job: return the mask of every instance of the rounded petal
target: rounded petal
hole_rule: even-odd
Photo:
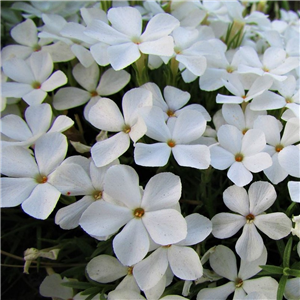
[[[4,175],[12,177],[29,177],[33,178],[38,175],[39,171],[36,163],[33,157],[27,149],[21,147],[15,146],[6,146],[1,149],[2,150],[1,173]]]
[[[88,116],[88,120],[91,124],[97,128],[102,130],[115,132],[117,131],[121,131],[124,124],[124,120],[119,108],[115,102],[107,98],[101,98],[90,108]]]
[[[238,162],[234,162],[230,168],[229,169],[227,173],[228,178],[239,187],[242,187],[246,185],[252,181],[253,176],[251,172],[245,167],[243,163]]]
[[[48,93],[41,89],[34,89],[25,95],[21,98],[29,105],[36,105],[41,104],[46,97]]]
[[[8,137],[17,141],[23,141],[32,137],[32,133],[28,127],[28,126],[24,120],[18,116],[13,114],[10,114],[5,116],[0,119],[0,129],[2,133]]]
[[[169,159],[171,153],[171,149],[168,145],[164,143],[146,144],[141,143],[137,143],[135,146],[134,155],[134,159],[136,164],[138,165],[154,167],[155,166],[162,166],[166,165]]]
[[[249,199],[247,193],[247,192],[244,188],[234,185],[229,187],[224,191],[223,195],[223,199],[225,204],[230,210],[238,213],[244,216],[248,215],[249,213]]]
[[[236,258],[232,250],[227,247],[219,244],[211,254],[209,260],[210,264],[212,268],[217,274],[226,278],[234,282],[237,276],[237,267]]]
[[[41,89],[48,92],[48,91],[52,91],[57,88],[67,83],[68,80],[66,76],[62,71],[58,70],[59,71],[54,72],[46,81],[42,83]]]
[[[280,164],[286,171],[289,175],[300,178],[300,151],[299,147],[292,145],[287,147],[286,147],[281,150],[278,155],[278,160]]]
[[[49,177],[49,182],[59,190],[62,194],[70,196],[85,195],[92,195],[95,189],[92,184],[91,180],[89,176],[86,172],[80,165],[73,163],[63,164],[58,167]]]
[[[194,249],[187,247],[173,245],[168,248],[168,258],[171,269],[175,276],[183,280],[194,280],[201,277],[203,273],[203,268],[199,256]]]
[[[19,205],[25,200],[29,197],[33,189],[37,186],[37,182],[34,179],[30,178],[12,178],[2,177],[0,180],[1,192],[1,196],[0,207],[14,207]]]
[[[74,125],[74,121],[70,118],[66,116],[62,115],[59,115],[54,121],[49,131],[47,132],[63,132],[65,131]]]
[[[266,140],[263,131],[256,129],[251,129],[246,132],[242,141],[242,143],[241,152],[246,156],[254,155],[255,154],[263,150],[266,145]]]
[[[34,22],[30,19],[25,19],[27,20],[21,23],[20,23],[13,28],[10,33],[12,38],[18,43],[22,45],[26,45],[30,47],[34,46],[38,42],[37,33],[37,28]]]
[[[277,196],[276,193],[274,186],[268,182],[259,181],[251,184],[248,191],[249,197],[250,207],[250,211],[253,215],[257,215],[263,212],[273,205],[272,204],[275,202]]]
[[[245,123],[245,118],[244,114],[240,105],[234,104],[224,104],[222,107],[222,114],[224,118],[227,123],[236,127],[241,130],[245,129],[246,124]]]
[[[55,224],[59,225],[61,228],[67,230],[76,228],[79,224],[79,221],[83,212],[96,200],[91,196],[86,196],[81,199],[69,205],[58,210],[55,216]]]
[[[35,80],[41,83],[42,83],[49,77],[52,72],[53,68],[53,64],[52,59],[49,53],[41,51],[37,51],[39,52],[33,52],[31,56],[29,57],[28,61],[34,76]]]
[[[185,218],[187,223],[187,235],[185,239],[177,243],[177,245],[181,245],[188,246],[192,245],[197,244],[202,241],[211,233],[212,229],[212,222],[207,218],[197,213],[194,213],[189,215]]]
[[[175,159],[180,166],[190,167],[198,169],[206,169],[209,167],[210,163],[210,152],[208,147],[204,145],[177,145],[171,149]]]
[[[244,226],[242,234],[237,241],[236,245],[235,247],[236,251],[243,261],[244,260],[249,261],[253,261],[259,258],[261,255],[263,251],[264,243],[254,224],[248,224],[248,223]]]
[[[277,295],[278,286],[278,282],[273,278],[268,276],[264,276],[264,277],[244,281],[243,286],[243,288],[246,292],[248,294],[253,291],[262,293],[268,299],[276,299]]]
[[[48,133],[44,135],[37,140],[35,144],[35,156],[41,175],[49,175],[64,159],[66,155],[68,146],[66,136],[58,132],[54,132],[52,133]]]
[[[31,194],[22,204],[22,208],[24,212],[31,216],[35,218],[44,220],[48,218],[48,217],[54,209],[60,196],[60,192],[54,187],[47,183],[42,184],[38,184],[34,189]]]
[[[190,93],[181,90],[175,87],[171,86],[166,86],[164,89],[164,97],[167,104],[170,109],[175,111],[183,107],[189,100],[191,96]]]
[[[212,145],[214,146],[210,147],[211,162],[212,167],[219,170],[224,170],[226,169],[234,163],[234,156],[232,153],[225,149],[217,145]]]
[[[267,153],[266,152],[262,152],[253,155],[244,157],[243,162],[243,164],[250,172],[257,173],[265,169],[269,168],[272,164],[272,160],[271,156]]]
[[[97,84],[99,80],[100,71],[99,70],[99,66],[95,63],[88,67],[85,67],[81,64],[79,63],[73,68],[72,73],[76,81],[86,90],[90,92],[96,90]]]
[[[79,106],[86,103],[91,97],[90,93],[81,89],[74,87],[66,87],[58,90],[58,92],[54,95],[53,102],[53,107],[58,110],[63,110]]]
[[[180,177],[168,172],[163,172],[165,173],[160,173],[152,177],[149,181],[145,187],[141,204],[143,208],[147,211],[151,211],[163,209],[172,207],[177,204],[181,196],[182,187]]]
[[[298,143],[300,140],[300,127],[299,129],[300,124],[300,120],[297,118],[292,118],[288,120],[285,126],[284,132],[282,138],[281,143],[286,146],[289,145],[296,143]]]
[[[107,51],[111,66],[117,71],[122,70],[136,61],[140,58],[141,54],[138,47],[139,46],[132,42],[127,42],[127,43],[115,45],[111,46],[107,48]]]
[[[202,136],[206,127],[206,122],[203,116],[200,112],[193,110],[185,110],[177,117],[172,134],[172,138],[176,143],[181,144],[186,144],[191,142],[197,139]]]
[[[235,290],[235,286],[234,282],[229,282],[225,284],[218,287],[212,288],[205,288],[200,291],[197,296],[197,300],[217,300],[215,299],[222,300],[226,300],[230,294],[234,292]]]
[[[162,245],[167,245],[176,243],[182,240],[186,237],[187,233],[187,225],[185,220],[179,212],[174,209],[162,209],[164,210],[145,212],[145,213],[142,219],[145,226],[150,236],[155,243]]]
[[[79,224],[89,235],[96,236],[107,236],[113,234],[117,231],[134,217],[132,211],[128,208],[116,205],[103,201],[96,201],[93,206],[89,206],[82,215]]]
[[[133,274],[139,286],[143,290],[147,290],[151,288],[157,284],[166,272],[168,266],[167,249],[162,247],[160,247],[145,259],[140,262],[134,266],[133,270]]]
[[[300,203],[300,182],[296,181],[289,181],[288,184],[289,193],[292,201],[299,203]]]
[[[111,300],[121,300],[119,299],[125,300],[129,300],[133,299],[138,300],[145,300],[145,298],[139,293],[133,290],[121,289],[117,289],[110,292],[109,291],[108,298],[106,299]]]
[[[2,97],[9,97],[20,98],[29,93],[32,91],[33,91],[33,87],[29,84],[25,83],[13,82],[4,82],[1,87],[2,91]]]
[[[226,238],[230,237],[237,233],[244,225],[246,222],[245,217],[236,214],[228,213],[220,213],[218,214],[217,214],[211,219],[212,223],[212,233],[215,237],[223,239]]]
[[[230,125],[222,125],[219,129],[217,134],[219,143],[223,148],[232,153],[235,154],[241,151],[243,135],[240,131],[239,129],[234,126]]]
[[[108,283],[116,280],[126,275],[127,275],[127,267],[122,265],[115,257],[108,255],[104,254],[95,257],[91,260],[89,262],[86,267],[86,271],[90,279],[102,283]]]
[[[164,56],[169,57],[170,55],[171,57],[174,52],[174,44],[173,39],[171,36],[167,36],[153,41],[145,41],[140,44],[139,47],[140,52],[147,54],[150,54],[160,56]]]
[[[136,8],[127,6],[129,7],[121,7],[113,8],[108,11],[107,16],[108,19],[111,23],[113,28],[122,33],[130,37],[130,38],[139,37],[141,33],[142,27],[142,17],[140,12]]]
[[[294,278],[291,278],[287,280],[285,287],[284,295],[286,299],[299,299],[300,297],[300,288],[299,290],[300,282],[300,278],[298,277]]]
[[[292,223],[290,219],[283,213],[277,212],[279,213],[275,213],[263,214],[255,217],[254,223],[257,227],[260,230],[268,236],[269,238],[277,240],[281,239],[286,236],[290,234],[292,226]]]
[[[138,175],[135,170],[131,167],[126,165],[117,165],[111,167],[107,172],[104,181],[104,188],[106,193],[115,200],[120,202],[128,208],[133,209],[141,207],[141,194],[139,186],[139,179]]]
[[[101,78],[98,86],[97,89],[98,94],[102,96],[106,96],[111,95],[116,93],[126,86],[130,80],[131,76],[128,72],[124,71],[125,70],[116,71],[111,68],[107,70],[101,75]]]
[[[131,266],[141,261],[147,254],[149,250],[150,243],[148,234],[141,219],[134,218],[127,223],[120,233],[116,235],[113,241],[113,248],[116,255],[122,264],[127,266]]]

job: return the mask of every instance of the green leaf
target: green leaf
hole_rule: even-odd
[[[288,277],[289,276],[283,275],[280,280],[279,283],[278,289],[277,292],[277,300],[281,300],[283,299],[283,295],[284,293],[285,287]]]
[[[300,277],[300,270],[292,269],[288,268],[284,268],[283,270],[283,274],[289,276],[291,276]]]
[[[283,274],[283,268],[281,267],[276,266],[272,265],[264,265],[260,266],[263,270],[268,272],[270,274]]]
[[[93,286],[89,283],[85,282],[70,281],[68,282],[62,282],[61,285],[76,289],[83,290],[85,290],[92,287]]]
[[[98,286],[100,287],[91,287],[82,292],[81,291],[81,295],[96,295],[96,294],[101,292],[103,288],[103,286]]]
[[[285,248],[283,256],[283,266],[284,268],[289,267],[290,258],[292,246],[293,237],[291,236],[288,241]]]

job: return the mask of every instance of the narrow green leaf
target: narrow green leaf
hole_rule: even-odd
[[[283,275],[280,280],[279,283],[278,289],[277,292],[277,300],[281,300],[283,299],[283,295],[284,293],[285,287],[288,277],[289,276]]]
[[[281,259],[283,259],[285,247],[285,245],[283,241],[284,240],[276,240],[276,244],[278,249],[278,251],[281,257]]]
[[[281,267],[276,266],[272,265],[264,265],[260,266],[263,270],[268,272],[270,274],[283,274],[283,268]]]
[[[98,287],[91,287],[87,289],[82,292],[81,291],[81,295],[93,295],[91,294],[96,295],[98,293],[100,293],[103,288],[104,287],[100,286]]]
[[[291,252],[292,246],[293,237],[291,236],[288,241],[285,248],[283,258],[283,266],[284,268],[289,267],[290,259]]]
[[[283,270],[283,274],[289,276],[291,276],[300,277],[300,270],[292,269],[288,268],[284,268]]]

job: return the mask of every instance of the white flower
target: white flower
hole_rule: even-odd
[[[21,204],[24,211],[31,216],[38,219],[46,219],[51,213],[55,207],[61,193],[51,183],[51,175],[64,159],[67,151],[67,139],[63,134],[56,132],[45,134],[36,141],[34,151],[35,157],[33,157],[28,149],[16,146],[6,146],[2,148],[2,157],[3,161],[1,167],[1,173],[7,176],[1,178],[1,207],[14,207]]]
[[[300,282],[300,278],[298,277],[294,278],[292,278],[288,279],[286,284],[285,287],[284,293],[284,297],[289,300],[296,300],[300,299],[300,288],[299,290]]]
[[[187,237],[183,240],[179,242],[160,247],[143,260],[134,266],[133,273],[139,286],[142,290],[147,290],[156,285],[166,272],[169,266],[174,275],[183,280],[194,280],[202,276],[203,272],[202,264],[201,264],[199,256],[190,246],[198,243],[204,240],[211,232],[211,221],[205,217],[195,213],[186,217],[187,227]]]
[[[244,186],[251,182],[253,177],[252,172],[255,173],[259,172],[271,166],[272,160],[269,154],[263,151],[266,145],[266,142],[264,134],[261,130],[255,129],[250,129],[243,135],[239,129],[231,125],[222,125],[219,129],[217,133],[219,144],[210,146],[211,160],[211,165],[218,170],[224,170],[229,167],[227,174],[228,178],[234,183],[239,186]]]
[[[289,234],[292,226],[291,221],[284,213],[278,212],[268,214],[264,213],[276,200],[276,192],[273,186],[267,182],[259,181],[251,184],[248,193],[244,188],[236,186],[231,186],[224,191],[223,196],[225,205],[231,210],[238,214],[228,213],[221,213],[217,214],[212,218],[213,228],[212,233],[215,237],[223,239],[234,235],[243,227],[242,235],[238,239],[235,247],[238,254],[243,260],[252,261],[257,259],[262,253],[264,245],[262,238],[258,232],[256,227],[270,238],[276,240],[281,239]]]
[[[11,114],[7,115],[0,119],[0,130],[5,136],[9,138],[9,142],[2,141],[2,143],[19,146],[30,146],[34,144],[36,140],[47,132],[62,132],[72,127],[74,123],[73,120],[66,116],[62,115],[59,116],[52,121],[53,115],[52,110],[50,105],[46,103],[30,106],[26,109],[24,114],[26,122],[20,117],[16,115]]]
[[[232,250],[220,244],[210,256],[210,264],[213,270],[218,274],[231,281],[223,285],[213,288],[205,288],[200,291],[197,296],[197,300],[209,300],[207,299],[216,300],[226,299],[230,294],[234,292],[233,300],[244,299],[244,297],[252,292],[260,292],[267,296],[267,299],[276,299],[278,284],[276,280],[271,277],[262,277],[255,279],[250,279],[261,271],[260,265],[264,265],[267,260],[267,252],[265,248],[259,257],[255,261],[249,262],[241,260],[240,268],[237,272],[237,264],[235,256]]]
[[[119,7],[115,8],[111,8],[108,12],[107,17],[112,26],[110,26],[104,22],[99,20],[95,20],[87,26],[85,33],[89,36],[109,45],[107,51],[111,66],[116,70],[121,70],[138,60],[142,53],[163,56],[171,56],[173,53],[173,38],[169,35],[173,29],[179,26],[179,21],[169,14],[162,13],[158,14],[151,18],[146,27],[144,33],[142,33],[142,17],[140,13],[136,8],[130,7]]]
[[[267,145],[265,151],[271,155],[272,161],[272,165],[264,170],[263,171],[267,177],[273,184],[277,184],[285,179],[288,175],[288,171],[286,171],[286,167],[296,170],[297,166],[297,159],[293,160],[290,156],[290,151],[291,145],[300,142],[300,133],[299,122],[298,118],[293,118],[289,119],[285,126],[284,131],[281,138],[280,133],[282,128],[282,124],[273,116],[259,116],[254,122],[253,128],[262,130],[265,134]],[[285,168],[280,164],[279,157],[284,160],[284,164]],[[285,149],[282,153],[280,152]]]
[[[111,162],[119,157],[129,148],[131,139],[134,143],[146,133],[147,129],[143,119],[139,116],[138,109],[144,106],[148,106],[152,105],[152,96],[150,92],[144,89],[136,88],[125,93],[122,100],[122,106],[124,117],[116,103],[108,98],[101,98],[91,107],[87,113],[89,122],[98,129],[117,133],[110,138],[97,142],[91,149],[91,154],[96,166],[101,167]]]
[[[64,229],[72,229],[78,226],[81,216],[88,207],[93,205],[95,201],[104,200],[110,201],[104,190],[104,180],[106,172],[111,166],[119,163],[117,160],[101,168],[97,168],[92,160],[79,156],[71,156],[64,161],[56,170],[52,176],[51,181],[62,194],[69,196],[75,196],[84,195],[84,197],[69,205],[58,210],[55,217],[55,223]]]
[[[144,120],[147,126],[147,131],[146,135],[159,142],[151,144],[138,143],[135,145],[134,156],[135,161],[138,165],[147,166],[164,166],[168,162],[171,152],[179,165],[200,169],[205,169],[209,168],[210,158],[209,148],[205,145],[193,145],[190,143],[201,137],[205,130],[206,126],[206,122],[201,113],[195,110],[189,110],[187,109],[181,112],[177,118],[171,118],[166,125],[163,111],[157,107],[153,107],[149,108],[144,108],[141,112]]]
[[[295,202],[296,202],[300,203],[300,182],[298,181],[289,181],[288,184],[288,188],[291,200]]]
[[[291,229],[291,233],[294,235],[298,236],[300,239],[300,215],[298,216],[293,216],[292,220],[295,224],[295,227]]]
[[[122,264],[130,266],[140,261],[145,257],[149,250],[151,238],[156,243],[162,245],[166,245],[178,242],[184,239],[187,234],[187,228],[186,221],[178,211],[174,208],[178,201],[181,195],[181,185],[180,178],[170,173],[160,173],[151,178],[142,194],[139,186],[137,173],[131,167],[123,165],[112,166],[107,172],[104,183],[104,189],[109,196],[115,201],[115,204],[104,201],[97,201],[93,206],[88,208],[81,217],[80,224],[83,229],[89,234],[93,236],[105,236],[116,233],[121,227],[125,226],[120,233],[116,235],[113,241],[113,246],[115,254]]]
[[[100,74],[98,65],[94,63],[87,68],[79,63],[73,68],[72,73],[77,82],[83,87],[83,89],[75,87],[67,87],[59,89],[57,93],[54,95],[53,102],[53,107],[58,110],[64,110],[82,105],[89,101],[88,105],[89,107],[95,103],[101,96],[106,96],[114,94],[123,88],[130,81],[130,74],[123,70],[116,72],[112,68],[105,71],[101,76],[100,81],[99,78]]]
[[[2,96],[9,97],[21,98],[30,105],[40,104],[44,100],[47,95],[47,92],[51,91],[67,83],[67,77],[61,70],[55,71],[52,75],[53,63],[50,54],[46,52],[34,52],[26,61],[18,58],[14,58],[4,62],[3,65],[4,74],[16,82],[6,82],[2,84]]]

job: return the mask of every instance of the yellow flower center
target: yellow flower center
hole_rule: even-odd
[[[133,214],[135,217],[136,218],[142,218],[145,212],[143,208],[136,208],[133,212]]]
[[[127,269],[127,275],[132,275],[133,273],[133,266],[129,266]]]
[[[241,278],[237,278],[235,281],[235,285],[237,289],[238,288],[242,287],[243,283],[243,280]]]
[[[41,184],[42,184],[46,183],[48,179],[47,176],[43,175],[40,175],[36,177],[36,181]]]
[[[35,89],[40,89],[41,87],[41,83],[36,81],[32,83],[32,87]]]
[[[240,153],[239,153],[235,155],[235,160],[238,162],[242,162],[243,158],[244,158],[242,154]]]
[[[172,148],[175,147],[176,143],[172,140],[169,140],[167,143],[168,146]]]
[[[123,128],[123,132],[127,134],[131,131],[131,127],[128,125],[124,125]]]
[[[253,222],[255,218],[255,216],[254,215],[250,213],[250,214],[247,215],[246,218],[248,224]]]
[[[91,97],[94,97],[99,95],[97,91],[91,91],[90,93]]]
[[[94,192],[93,197],[96,199],[94,200],[98,200],[102,198],[102,193],[103,195],[102,191],[98,191]]]
[[[284,146],[280,144],[275,146],[275,151],[279,153],[284,147]]]
[[[175,117],[176,116],[174,111],[170,109],[166,112],[169,117]]]

